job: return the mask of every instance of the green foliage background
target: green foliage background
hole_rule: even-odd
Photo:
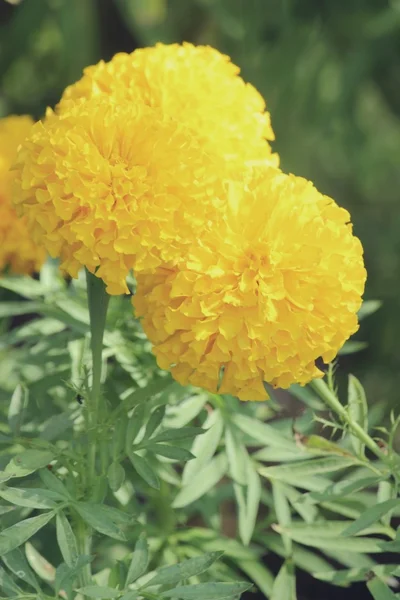
[[[46,106],[55,104],[65,86],[78,78],[84,67],[103,58],[107,60],[117,51],[127,51],[157,42],[191,41],[210,44],[229,54],[242,69],[243,76],[257,86],[267,100],[277,138],[275,147],[281,155],[283,169],[311,178],[320,190],[332,196],[352,213],[356,233],[363,241],[369,275],[366,298],[380,298],[384,307],[363,325],[362,339],[369,341],[369,348],[353,358],[351,367],[365,382],[371,399],[393,398],[399,381],[400,355],[397,342],[400,332],[398,309],[400,254],[399,167],[400,141],[400,6],[397,0],[24,0],[17,5],[0,0],[0,115],[28,112],[40,118]]]

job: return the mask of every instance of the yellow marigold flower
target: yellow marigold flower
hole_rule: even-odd
[[[41,241],[52,257],[61,257],[63,270],[75,277],[83,265],[104,280],[111,295],[128,292],[125,280],[130,268],[147,271],[174,260],[183,252],[182,247],[190,243],[221,203],[223,182],[227,160],[204,151],[201,143],[192,130],[142,103],[114,103],[104,97],[96,97],[79,104],[64,116],[49,115],[48,119],[35,125],[19,153],[16,166],[15,201],[21,212],[25,213],[36,240]]]
[[[278,155],[271,155],[271,148],[267,141],[274,139],[269,113],[265,111],[265,103],[258,91],[239,76],[240,69],[230,62],[230,58],[210,47],[185,43],[168,45],[158,44],[154,47],[139,49],[130,54],[119,53],[108,63],[102,61],[85,69],[82,79],[66,89],[58,107],[59,112],[64,113],[77,101],[95,96],[113,97],[117,102],[141,102],[161,111],[162,115],[179,120],[201,137],[202,145],[212,151],[217,150],[219,154],[231,160],[238,159],[242,162],[278,164]]]
[[[30,274],[40,269],[45,259],[45,251],[34,244],[28,231],[25,218],[19,218],[11,201],[11,193],[13,173],[10,169],[15,159],[18,147],[31,130],[33,120],[28,116],[11,116],[0,120],[0,273],[7,269],[16,274]]]
[[[263,381],[284,389],[295,382],[303,384],[323,374],[314,363],[320,356],[326,362],[331,361],[343,344],[358,328],[357,317],[366,278],[361,242],[352,234],[349,213],[316,190],[310,182],[292,175],[285,175],[273,168],[256,172],[244,191],[236,188],[231,189],[229,208],[224,222],[199,244],[194,244],[175,268],[159,268],[155,274],[137,274],[138,290],[133,301],[137,316],[142,318],[143,327],[151,342],[160,368],[169,369],[179,383],[197,385],[212,392],[229,393],[243,400],[262,400],[268,398]]]

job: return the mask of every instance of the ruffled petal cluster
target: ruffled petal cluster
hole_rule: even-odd
[[[15,187],[15,200],[20,211],[24,213],[37,240],[43,242],[52,257],[61,257],[61,269],[75,277],[83,265],[105,281],[109,294],[127,293],[126,277],[130,270],[149,271],[180,256],[212,214],[217,213],[224,198],[223,190],[226,162],[217,156],[206,153],[198,139],[183,126],[141,103],[115,104],[100,96],[86,101],[61,117],[50,116],[43,122],[35,124],[30,136],[19,153],[17,165],[19,177]]]
[[[11,116],[0,120],[0,274],[7,270],[15,274],[30,274],[39,270],[45,259],[44,249],[34,243],[28,230],[25,217],[19,218],[11,201],[12,189],[12,182],[14,174],[11,168],[15,159],[18,147],[29,133],[34,121],[28,116]]]
[[[321,356],[325,363],[331,361],[346,340],[358,327],[356,314],[360,306],[366,275],[363,263],[361,242],[353,235],[348,212],[336,205],[332,199],[319,193],[310,182],[292,175],[285,175],[274,169],[257,169],[245,189],[235,185],[231,188],[224,221],[199,243],[194,244],[177,265],[158,269],[156,273],[138,275],[138,290],[134,300],[136,315],[142,319],[144,330],[152,343],[159,366],[170,371],[180,383],[198,385],[212,392],[233,394],[244,400],[260,400],[268,398],[263,382],[285,388],[295,382],[302,384],[322,375],[314,362]]]
[[[230,61],[229,57],[208,46],[195,46],[189,43],[167,45],[157,44],[153,47],[135,50],[132,54],[119,53],[109,62],[102,61],[85,69],[82,79],[66,89],[57,109],[59,113],[67,112],[74,103],[96,96],[106,96],[120,103],[143,103],[159,111],[165,116],[178,120],[190,128],[206,150],[213,152],[217,149],[218,154],[230,160],[253,163],[278,164],[278,156],[272,153],[268,140],[274,140],[269,114],[265,109],[265,101],[256,89],[239,76],[240,69]]]

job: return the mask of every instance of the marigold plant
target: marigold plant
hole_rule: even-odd
[[[45,258],[44,249],[34,243],[28,230],[25,217],[19,218],[12,204],[11,199],[13,173],[10,169],[15,159],[18,147],[30,131],[33,123],[32,117],[27,116],[11,116],[0,120],[0,275],[7,269],[16,274],[29,274],[39,269]]]
[[[262,400],[268,397],[262,382],[285,388],[295,382],[303,384],[323,375],[314,362],[320,357],[327,363],[333,359],[343,344],[358,328],[356,313],[360,306],[366,275],[363,263],[361,242],[352,234],[349,212],[335,204],[333,200],[319,193],[310,182],[292,175],[288,176],[274,169],[257,170],[245,190],[237,185],[232,187],[225,219],[203,239],[201,244],[195,243],[175,267],[159,268],[155,274],[138,274],[138,290],[134,300],[137,316],[141,317],[146,334],[153,343],[159,367],[170,370],[179,383],[199,385],[213,392],[228,393],[245,400]]]
[[[83,265],[105,281],[109,294],[127,293],[126,277],[130,269],[147,271],[177,258],[224,201],[224,179],[230,166],[222,157],[204,151],[201,141],[186,126],[164,116],[142,103],[124,103],[119,105],[99,96],[80,104],[60,118],[52,114],[43,122],[38,122],[20,151],[17,162],[18,176],[15,186],[15,201],[21,213],[25,214],[36,239],[44,243],[51,256],[61,258],[61,268],[75,278]]]

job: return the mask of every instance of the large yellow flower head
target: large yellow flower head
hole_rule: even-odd
[[[148,271],[177,259],[214,212],[218,212],[221,203],[227,161],[204,150],[201,140],[186,126],[141,103],[117,103],[102,97],[95,97],[78,104],[60,117],[50,114],[47,119],[34,125],[18,156],[14,199],[19,209],[25,215],[36,239],[41,241],[52,257],[61,257],[61,269],[75,277],[83,265],[103,279],[110,294],[127,293],[126,276],[131,268]]]
[[[230,62],[230,58],[212,48],[185,43],[168,45],[158,44],[154,47],[139,49],[130,54],[119,53],[108,63],[102,61],[85,69],[82,79],[66,89],[57,110],[61,113],[68,111],[75,102],[97,96],[112,98],[119,103],[127,102],[134,103],[141,102],[160,111],[163,116],[177,119],[193,130],[205,148],[218,153],[228,159],[254,163],[264,162],[277,165],[278,155],[272,155],[268,140],[274,140],[269,113],[265,111],[265,103],[258,91],[239,76],[240,69]]]
[[[353,236],[349,213],[335,204],[333,200],[321,194],[306,180],[271,169],[256,171],[244,190],[234,184],[231,190],[227,212],[220,226],[193,246],[174,268],[159,268],[156,273],[138,275],[138,291],[134,301],[137,316],[142,318],[143,328],[152,343],[160,367],[171,370],[173,376],[182,384],[194,384],[214,392],[234,394],[243,400],[261,400],[268,397],[262,382],[285,388],[295,382],[302,384],[322,375],[314,362],[321,357],[326,362],[331,361],[348,337],[358,329],[357,312],[360,306],[366,275],[363,263],[361,243]]]
[[[17,149],[20,144],[29,133],[34,121],[28,116],[11,116],[0,120],[0,275],[7,269],[16,274],[30,274],[35,271],[39,270],[45,259],[45,253],[43,249],[34,244],[28,231],[25,218],[19,218],[11,202],[13,173],[10,169],[16,157]]]

